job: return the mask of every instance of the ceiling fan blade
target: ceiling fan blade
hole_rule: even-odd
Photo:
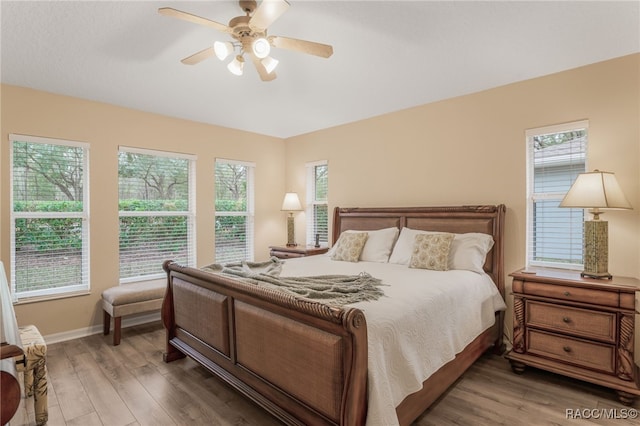
[[[254,54],[250,54],[253,63],[262,81],[270,81],[274,80],[277,76],[274,70],[269,74],[265,67],[259,58],[257,58]]]
[[[222,32],[227,33],[231,33],[234,31],[226,25],[204,18],[185,12],[172,8],[168,7],[158,8],[158,13],[162,15],[184,20],[193,23],[210,27]]]
[[[262,0],[258,8],[254,12],[249,22],[250,28],[254,30],[265,30],[283,14],[289,7],[289,3],[285,0]]]
[[[198,52],[181,60],[182,63],[188,65],[194,65],[214,55],[215,53],[213,47],[209,47]]]
[[[286,49],[296,51],[321,57],[326,58],[330,57],[333,53],[333,49],[331,45],[329,45],[292,38],[277,36],[272,36],[268,38],[272,45],[278,48]]]

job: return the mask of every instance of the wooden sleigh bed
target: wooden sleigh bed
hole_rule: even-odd
[[[167,332],[166,362],[189,356],[286,424],[297,425],[365,425],[367,412],[367,377],[368,372],[367,323],[362,310],[348,306],[338,308],[295,297],[282,292],[246,284],[239,281],[167,261],[164,266],[168,276],[167,290],[162,309],[163,322]],[[374,230],[393,227],[456,233],[477,232],[492,235],[494,246],[487,255],[484,268],[504,298],[503,239],[504,205],[409,208],[335,208],[333,223],[333,242],[346,230]],[[492,346],[496,352],[502,352],[502,313],[497,311],[495,324],[478,336],[450,361],[424,381],[422,389],[404,399],[396,408],[400,425],[409,425],[456,381],[473,362]]]

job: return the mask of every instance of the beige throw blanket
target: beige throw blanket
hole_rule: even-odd
[[[330,305],[339,307],[348,304],[364,301],[375,300],[384,295],[383,290],[379,288],[382,284],[380,280],[363,271],[357,275],[329,275],[290,277],[279,277],[283,263],[280,259],[273,257],[268,261],[259,263],[253,262],[238,262],[223,264],[213,264],[200,268],[204,271],[230,276],[248,283],[278,289],[298,297],[309,299]]]

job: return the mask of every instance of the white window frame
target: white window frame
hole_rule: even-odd
[[[577,121],[525,130],[527,148],[526,153],[527,204],[526,217],[526,267],[532,266],[551,267],[565,269],[578,270],[583,268],[583,263],[573,263],[542,261],[534,259],[534,220],[535,216],[534,211],[534,206],[537,201],[548,201],[557,200],[559,204],[568,190],[563,192],[535,193],[534,137],[536,136],[567,132],[578,130],[585,130],[585,135],[586,139],[585,143],[584,152],[581,153],[584,158],[584,171],[587,171],[587,152],[589,129],[589,120],[581,120]],[[567,154],[566,158],[558,157],[553,161],[572,161]],[[573,209],[580,210],[582,221],[584,221],[584,209]],[[580,247],[581,253],[584,248]]]
[[[327,166],[328,171],[328,160],[321,160],[319,161],[309,162],[305,164],[307,172],[306,205],[306,243],[309,245],[315,245],[315,234],[314,230],[316,229],[315,216],[315,206],[322,205],[327,206],[327,241],[321,241],[320,246],[328,246],[330,242],[329,227],[328,196],[328,187],[327,190],[327,200],[321,201],[315,199],[316,191],[316,167],[321,166]]]
[[[215,217],[228,216],[241,216],[246,217],[247,232],[246,239],[246,247],[247,259],[241,259],[250,262],[255,260],[255,246],[254,242],[255,236],[255,175],[255,170],[256,164],[252,162],[219,158],[215,158],[215,167],[218,167],[218,164],[233,164],[243,166],[247,168],[247,198],[246,202],[247,210],[242,212],[221,212],[215,211]],[[214,245],[216,244],[215,239],[215,225],[214,228]],[[216,185],[214,171],[214,189]],[[216,200],[217,194],[214,197],[214,206]]]
[[[89,159],[90,144],[84,142],[16,134],[9,134],[9,162],[10,190],[9,194],[10,202],[10,238],[11,290],[13,301],[17,302],[26,299],[52,298],[64,295],[72,295],[80,293],[87,293],[90,289],[90,240]],[[14,142],[23,142],[35,144],[42,144],[57,145],[82,148],[84,152],[83,159],[83,212],[14,212]],[[82,219],[82,283],[61,287],[18,292],[16,280],[15,223],[16,219],[35,219],[70,218]]]
[[[196,192],[196,166],[197,156],[192,154],[164,151],[123,146],[119,146],[119,153],[124,152],[136,154],[157,156],[161,157],[176,158],[188,160],[188,201],[189,209],[186,211],[148,211],[124,212],[119,210],[119,222],[122,217],[184,216],[187,217],[188,258],[186,266],[195,266],[196,262],[196,234],[195,230]],[[119,278],[119,283],[124,284],[143,281],[147,281],[166,277],[165,273],[161,271],[155,274],[149,274],[131,277]]]

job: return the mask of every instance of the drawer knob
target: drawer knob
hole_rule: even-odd
[[[564,345],[563,350],[568,353],[571,352],[571,348],[569,346],[565,346]]]
[[[564,292],[564,296],[568,297],[569,295],[570,297],[570,292],[566,291]]]
[[[562,320],[565,323],[570,323],[571,321],[569,317],[563,317]]]

